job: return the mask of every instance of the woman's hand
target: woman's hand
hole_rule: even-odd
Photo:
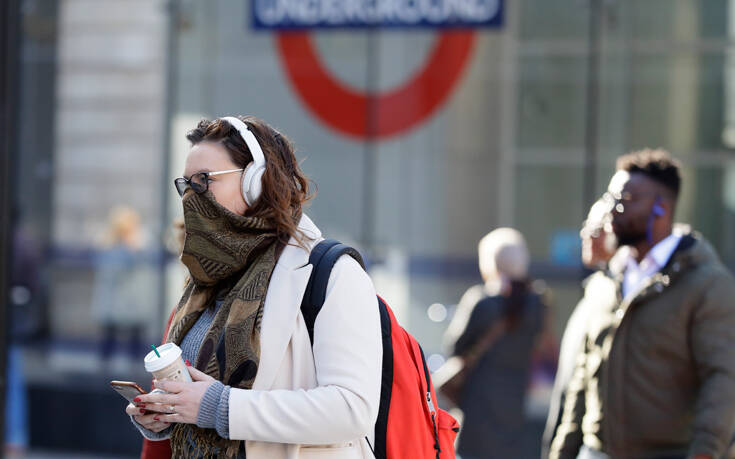
[[[145,404],[145,410],[157,413],[141,416],[142,419],[149,415],[155,421],[166,425],[173,422],[196,424],[199,408],[204,395],[209,386],[214,383],[215,379],[191,366],[187,367],[194,382],[183,382],[160,380],[154,381],[154,387],[168,393],[152,393],[141,395],[134,401]]]
[[[145,409],[145,404],[137,404],[130,403],[126,408],[126,413],[133,416],[134,420],[143,427],[149,430],[157,433],[169,427],[170,423],[158,421],[154,419],[159,414],[150,412]]]

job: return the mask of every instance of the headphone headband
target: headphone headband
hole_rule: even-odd
[[[226,121],[238,130],[239,134],[245,142],[249,149],[253,158],[255,168],[265,167],[265,158],[262,150],[257,140],[246,124],[238,118],[230,116],[220,118],[220,119]]]

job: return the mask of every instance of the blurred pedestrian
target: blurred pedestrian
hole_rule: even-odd
[[[459,407],[465,415],[457,450],[463,459],[482,458],[509,458],[522,456],[525,419],[524,404],[529,377],[532,350],[544,326],[546,311],[541,294],[532,289],[528,274],[529,254],[524,238],[518,231],[510,228],[499,228],[486,235],[478,245],[480,270],[485,284],[470,288],[463,297],[447,332],[447,343],[452,347],[452,354],[462,356],[477,352],[476,346],[492,335],[491,344],[484,349],[468,375],[460,396]]]
[[[143,241],[139,214],[135,209],[121,205],[112,209],[109,214],[107,231],[104,237],[103,246],[98,252],[95,259],[95,280],[92,299],[92,314],[102,329],[102,339],[99,351],[104,362],[109,363],[114,354],[122,354],[124,366],[141,357],[143,350],[142,336],[143,330],[155,311],[150,306],[154,288],[153,277],[146,265],[142,252]],[[127,341],[127,351],[120,353],[119,345]]]
[[[611,225],[611,207],[606,200],[600,199],[592,205],[580,232],[581,244],[581,260],[586,269],[598,270],[583,281],[584,295],[574,309],[570,316],[564,331],[561,342],[556,376],[554,382],[547,421],[542,443],[542,458],[548,457],[550,445],[560,421],[568,384],[573,373],[578,355],[584,348],[584,338],[586,334],[586,327],[590,312],[595,303],[596,287],[598,280],[605,275],[599,271],[607,269],[607,264],[617,248]]]
[[[37,316],[42,312],[41,301],[41,275],[42,253],[29,227],[23,224],[21,212],[14,208],[13,219],[13,242],[11,250],[11,263],[9,297],[9,313],[10,321],[8,327],[10,334],[5,382],[5,414],[4,458],[24,457],[29,445],[28,397],[23,359],[22,343],[37,335],[41,330],[44,319]]]
[[[561,423],[551,446],[550,458],[684,458],[711,459],[723,457],[735,430],[735,285],[733,278],[701,235],[672,224],[681,181],[678,163],[664,150],[643,150],[620,157],[606,196],[612,208],[612,227],[621,248],[610,261],[608,274],[595,287],[595,300],[588,324],[584,350],[581,354],[569,385]]]
[[[370,458],[380,398],[382,348],[379,311],[372,282],[357,260],[342,256],[331,271],[328,292],[313,329],[313,346],[300,311],[301,302],[312,268],[309,262],[310,250],[323,238],[317,226],[303,213],[303,206],[310,198],[308,179],[300,169],[292,142],[263,121],[251,116],[202,120],[186,137],[193,143],[186,160],[184,175],[174,181],[183,203],[185,234],[182,261],[188,268],[190,280],[177,307],[166,340],[180,346],[194,382],[156,381],[155,386],[167,392],[143,395],[126,409],[143,435],[151,441],[170,441],[171,457],[319,458],[323,457]]]

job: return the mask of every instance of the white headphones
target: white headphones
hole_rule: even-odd
[[[259,197],[262,191],[262,177],[265,172],[266,164],[263,152],[255,136],[249,129],[246,123],[235,117],[231,116],[219,118],[226,121],[236,128],[245,142],[249,149],[253,158],[253,162],[247,166],[242,176],[241,191],[244,199],[249,206],[253,206]]]

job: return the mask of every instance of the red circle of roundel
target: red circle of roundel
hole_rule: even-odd
[[[474,30],[450,30],[442,32],[424,67],[405,83],[392,90],[375,94],[353,90],[332,77],[321,61],[307,32],[282,32],[278,34],[278,48],[290,82],[308,108],[323,122],[342,133],[359,138],[385,138],[407,131],[422,122],[446,101],[459,79],[469,59],[475,39]]]

